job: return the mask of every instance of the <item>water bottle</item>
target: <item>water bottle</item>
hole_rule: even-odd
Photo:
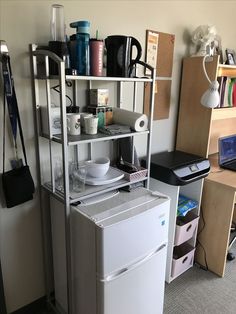
[[[90,22],[86,21],[79,21],[71,23],[70,22],[70,27],[75,28],[76,28],[76,65],[77,73],[80,75],[89,75],[90,73],[90,65],[89,44],[90,36],[89,34]]]

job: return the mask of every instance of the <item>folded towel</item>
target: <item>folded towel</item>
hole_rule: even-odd
[[[99,131],[106,134],[110,135],[121,134],[130,133],[131,131],[130,127],[128,126],[116,124],[110,124],[112,125],[105,126],[101,128],[99,128]]]

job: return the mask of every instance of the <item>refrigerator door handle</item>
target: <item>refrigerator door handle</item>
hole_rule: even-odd
[[[166,242],[165,244],[163,244],[151,252],[141,259],[134,263],[115,272],[103,278],[99,278],[100,281],[103,282],[109,282],[118,278],[128,272],[134,269],[150,259],[165,247],[167,246]]]

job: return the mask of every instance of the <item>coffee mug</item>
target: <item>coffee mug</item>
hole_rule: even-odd
[[[87,117],[93,117],[93,114],[91,113],[86,112],[82,112],[80,113],[80,117],[81,131],[84,132],[85,130],[85,126],[84,119]]]
[[[94,116],[90,117],[85,117],[84,119],[85,129],[85,133],[87,134],[94,135],[92,134],[97,134],[98,124],[98,117]]]
[[[69,135],[80,135],[81,131],[80,124],[80,114],[69,113],[68,115],[67,113],[67,131]]]

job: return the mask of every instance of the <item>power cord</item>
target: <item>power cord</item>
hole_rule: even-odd
[[[200,241],[199,240],[199,236],[202,232],[204,229],[206,224],[205,221],[203,213],[203,210],[201,206],[200,212],[200,216],[202,219],[203,224],[201,229],[199,231],[197,235],[197,245],[201,245],[200,246],[202,249],[204,254],[204,258],[205,266],[198,264],[200,268],[206,271],[208,270],[208,265],[207,260],[206,251],[204,247]]]
[[[59,85],[55,85],[57,86],[52,86],[51,89],[60,94],[60,90],[58,88],[61,86]],[[66,96],[66,97],[69,101],[70,102],[69,107],[72,107],[73,106],[73,102],[71,98],[67,95]],[[71,87],[72,86],[72,82],[68,81],[66,81],[66,83],[67,87]]]

